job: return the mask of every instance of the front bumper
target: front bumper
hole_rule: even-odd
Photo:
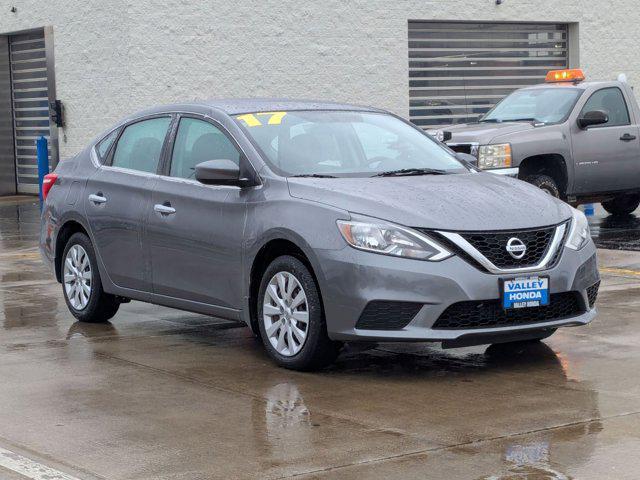
[[[447,307],[457,302],[491,300],[500,298],[499,281],[519,276],[512,274],[492,274],[483,272],[458,256],[439,262],[429,262],[385,256],[356,250],[352,248],[319,252],[323,279],[320,286],[324,304],[329,337],[336,340],[353,341],[430,341],[441,342],[468,341],[517,334],[525,336],[533,331],[547,330],[559,327],[585,325],[595,318],[597,309],[589,307],[587,289],[599,281],[594,243],[590,243],[578,252],[563,247],[562,257],[555,267],[525,275],[547,275],[550,280],[550,293],[578,292],[584,307],[580,314],[563,319],[493,328],[435,329],[434,324]],[[414,302],[422,305],[411,321],[403,328],[369,330],[355,327],[368,302],[380,300],[398,302]]]

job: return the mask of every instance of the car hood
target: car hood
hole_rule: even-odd
[[[435,176],[422,176],[355,178],[289,178],[288,183],[291,196],[302,199],[326,204],[349,211],[394,222],[405,226],[458,231],[484,231],[532,228],[557,224],[571,217],[571,207],[523,181],[487,173],[470,173]]]
[[[476,142],[482,144],[490,144],[496,137],[509,134],[530,130],[536,128],[529,122],[505,122],[503,123],[486,123],[464,124],[446,127],[441,130],[451,132],[452,138],[446,143],[467,143]]]

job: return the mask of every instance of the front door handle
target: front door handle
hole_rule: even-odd
[[[624,135],[620,137],[620,140],[623,141],[632,141],[636,139],[637,137],[628,133],[625,133]]]
[[[174,214],[176,213],[176,209],[170,206],[171,205],[162,204],[158,204],[154,205],[154,211],[155,211],[163,215],[169,215]]]
[[[88,198],[89,200],[90,201],[97,205],[106,203],[107,201],[106,197],[102,196],[102,195],[101,191],[96,194],[90,194]]]

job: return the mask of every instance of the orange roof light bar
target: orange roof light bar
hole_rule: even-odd
[[[580,69],[564,69],[562,70],[553,70],[548,72],[545,81],[548,82],[577,82],[585,80],[584,72]]]

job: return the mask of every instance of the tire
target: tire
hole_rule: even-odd
[[[560,192],[558,187],[555,181],[552,177],[545,175],[531,175],[524,178],[525,181],[541,189],[552,196],[556,198],[560,198]]]
[[[613,215],[626,215],[630,214],[640,206],[640,195],[620,195],[609,201],[602,202],[602,207],[609,213]]]
[[[258,323],[263,343],[270,357],[279,365],[289,369],[307,371],[319,369],[332,363],[336,358],[340,349],[340,344],[331,340],[328,335],[318,287],[308,268],[297,258],[290,256],[280,256],[272,261],[264,273],[261,281],[258,298]],[[294,299],[301,303],[294,305]],[[307,323],[303,324],[306,317]]]
[[[119,303],[114,295],[104,292],[97,264],[95,252],[90,240],[85,233],[74,233],[65,246],[62,258],[61,273],[63,294],[68,308],[75,318],[82,322],[97,323],[106,322],[115,315],[119,307]],[[83,288],[82,283],[90,290],[87,296],[87,288]],[[74,254],[77,259],[74,266]],[[72,270],[72,266],[76,269],[76,273]],[[77,296],[74,292],[78,292]]]

